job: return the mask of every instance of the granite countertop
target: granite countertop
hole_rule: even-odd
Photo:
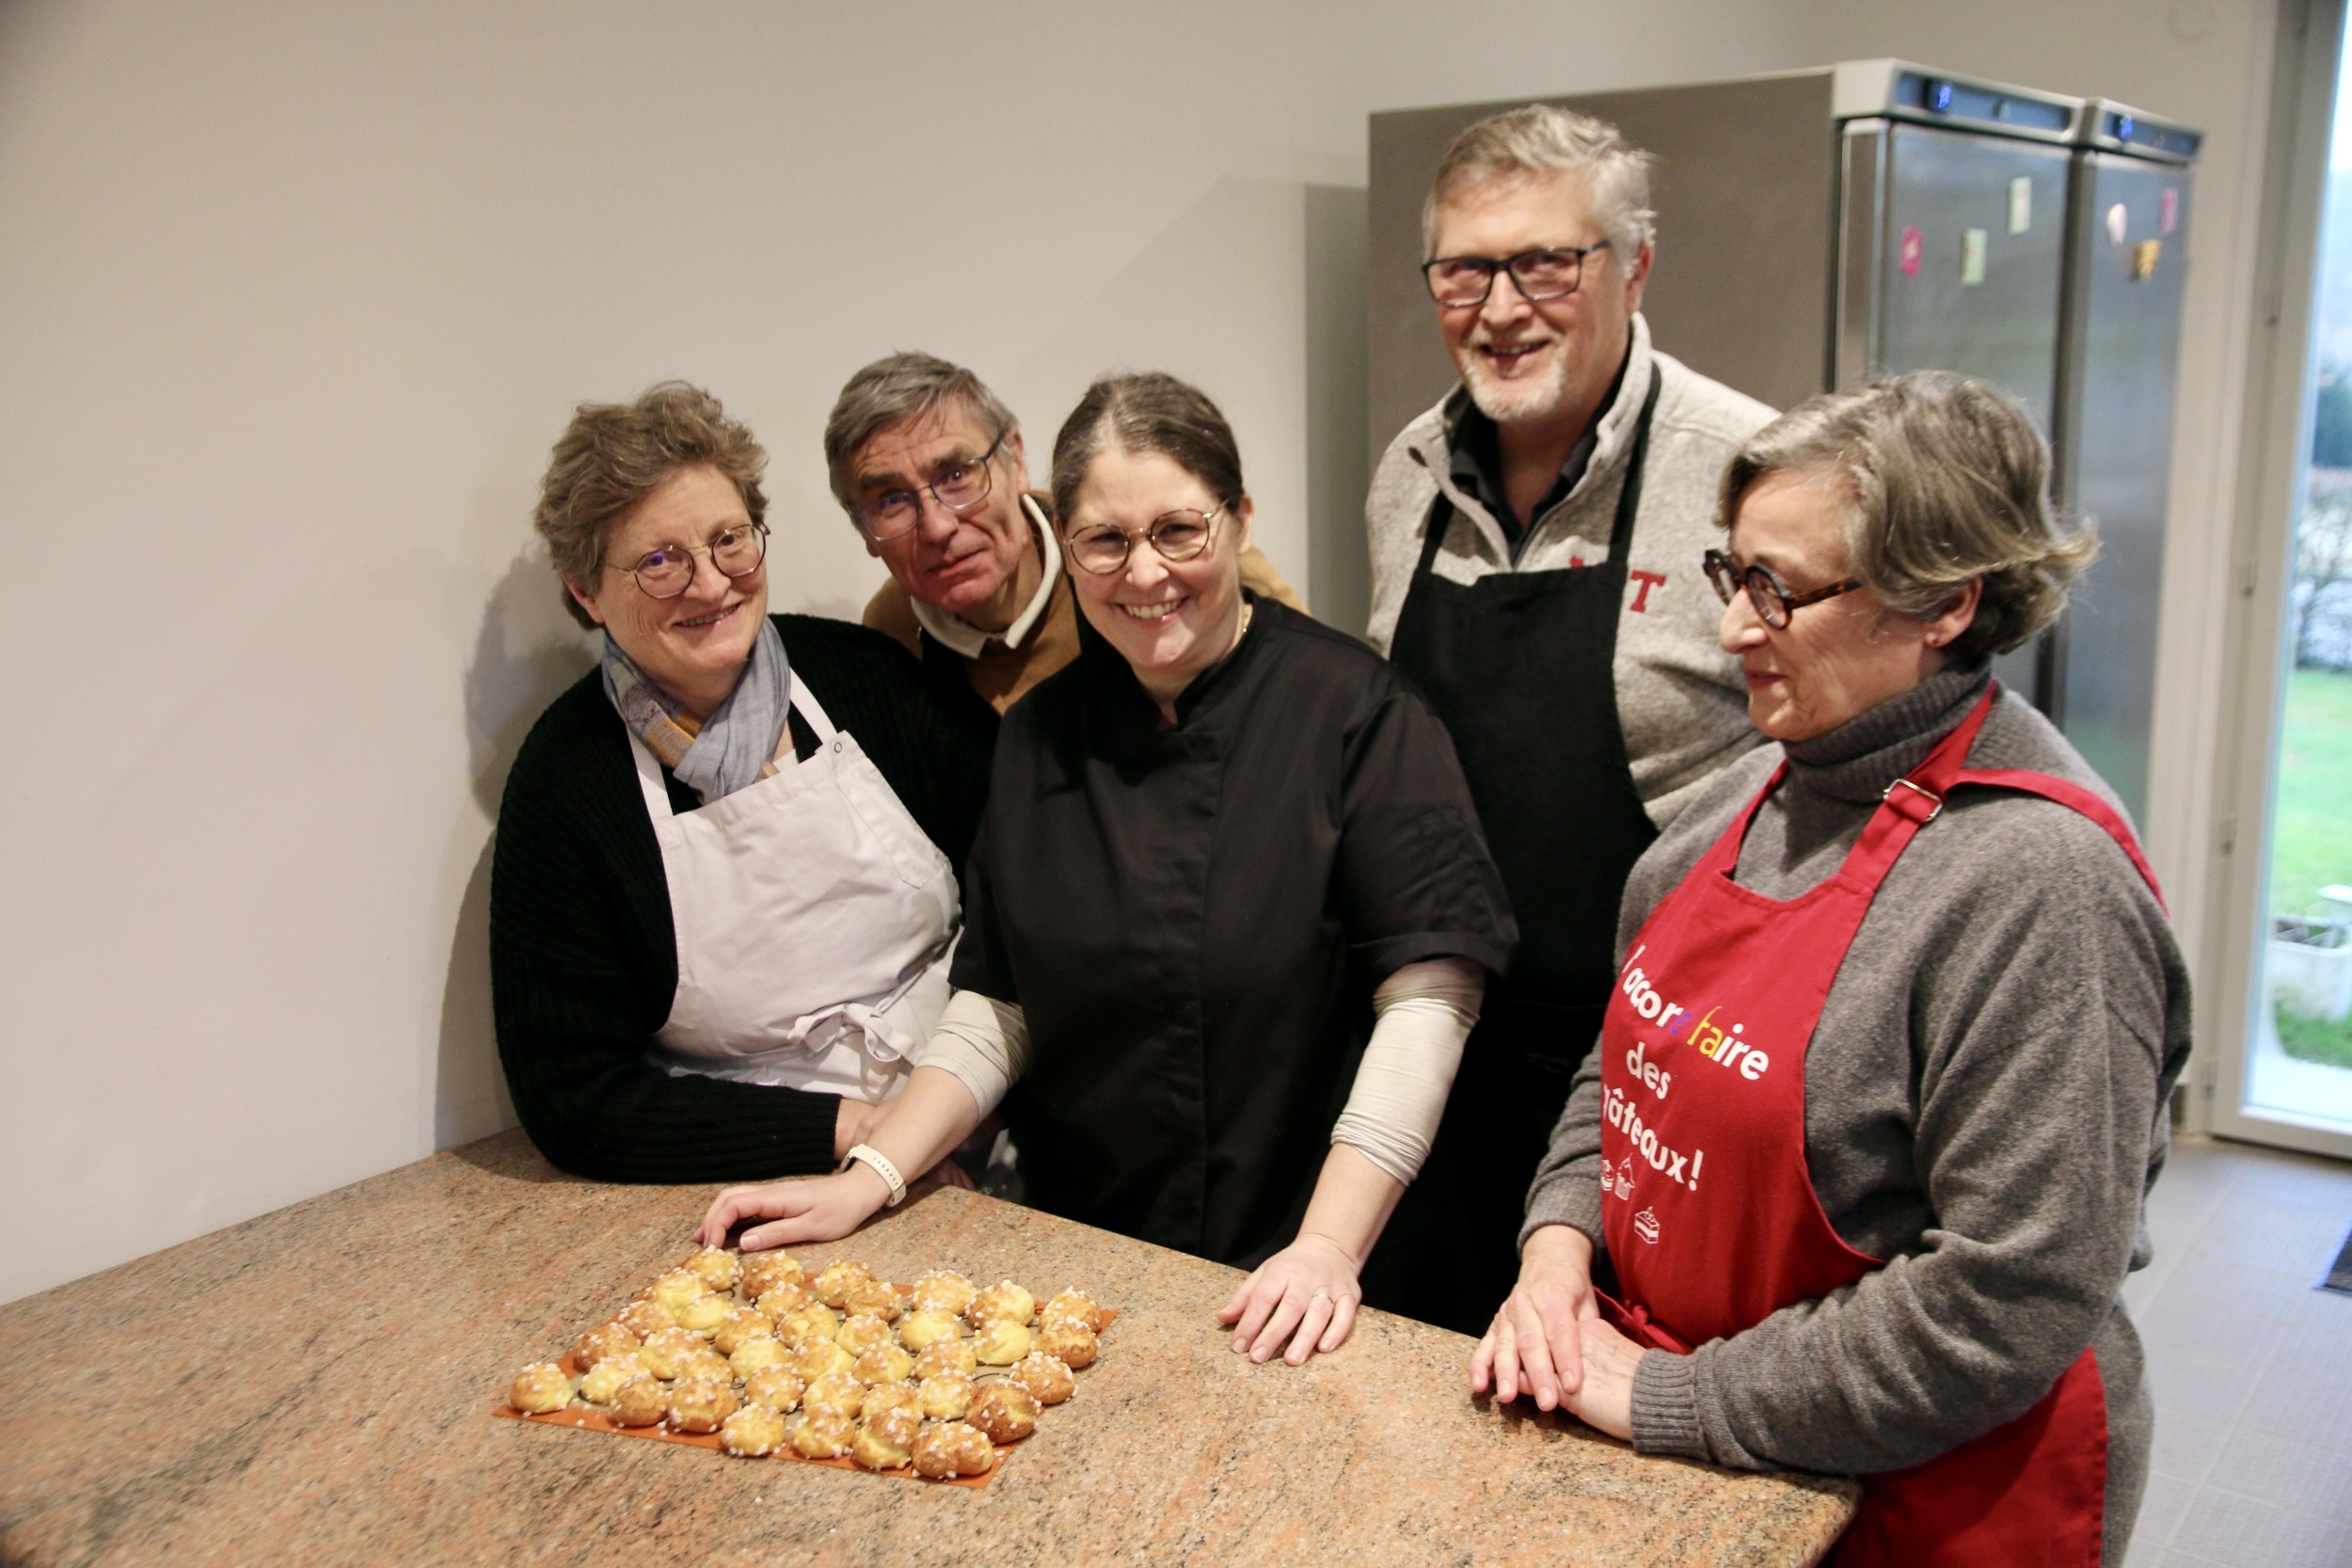
[[[1468,1338],[1378,1312],[1362,1313],[1349,1345],[1299,1370],[1234,1355],[1213,1318],[1238,1277],[1232,1270],[962,1191],[930,1190],[842,1243],[794,1249],[807,1262],[851,1255],[899,1279],[946,1265],[985,1282],[1010,1275],[1042,1293],[1074,1283],[1120,1311],[1096,1365],[984,1490],[955,1488],[492,1418],[488,1412],[522,1363],[554,1356],[681,1256],[711,1188],[611,1186],[564,1177],[515,1132],[440,1155],[0,1308],[0,1561],[7,1564],[436,1562],[1229,1563],[1804,1564],[1816,1560],[1851,1513],[1851,1483],[1734,1473],[1635,1454],[1567,1419],[1481,1405],[1466,1393]]]

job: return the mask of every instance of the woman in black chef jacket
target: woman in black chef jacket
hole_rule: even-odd
[[[1489,972],[1502,969],[1517,934],[1448,736],[1420,699],[1365,646],[1239,586],[1252,513],[1231,429],[1208,397],[1169,376],[1110,377],[1090,388],[1057,439],[1053,491],[1083,615],[1081,657],[1010,709],[998,742],[989,807],[965,878],[966,932],[953,966],[954,995],[904,1093],[831,1180],[729,1189],[713,1202],[701,1234],[716,1242],[747,1218],[746,1248],[838,1237],[904,1194],[901,1173],[928,1169],[1021,1081],[1009,1109],[1033,1203],[1076,1220],[1254,1271],[1221,1311],[1240,1351],[1298,1362],[1346,1338],[1369,1271],[1375,1291],[1412,1261],[1373,1247],[1427,1149]]]

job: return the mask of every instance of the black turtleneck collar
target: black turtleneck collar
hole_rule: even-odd
[[[1919,765],[1937,742],[1963,720],[1991,679],[1989,665],[1981,662],[1948,667],[1913,688],[1818,736],[1784,745],[1792,781],[1832,799],[1859,802],[1875,802],[1895,781]]]

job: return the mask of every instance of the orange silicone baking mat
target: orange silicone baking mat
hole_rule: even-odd
[[[561,1411],[532,1414],[520,1411],[501,1400],[491,1405],[491,1416],[628,1437],[648,1439],[724,1452],[719,1433],[692,1434],[674,1432],[664,1424],[643,1427],[623,1427],[592,1406],[575,1405]],[[868,1471],[848,1458],[810,1459],[785,1448],[762,1458],[850,1470],[902,1480],[921,1480],[910,1466],[885,1471]],[[926,1482],[984,1489],[1001,1472],[1008,1457],[1023,1443],[995,1444],[996,1461],[985,1474]],[[567,1377],[577,1380],[584,1372],[573,1354],[567,1351],[555,1360]],[[1033,1442],[1047,1430],[1053,1406],[1040,1413],[1038,1431],[1021,1442]],[[1104,1307],[1102,1332],[1106,1334],[1119,1315],[1117,1308]],[[1003,1374],[993,1368],[979,1375],[984,1383]],[[1081,1391],[1093,1366],[1076,1375]],[[899,1294],[912,1298],[913,1286],[899,1283]]]

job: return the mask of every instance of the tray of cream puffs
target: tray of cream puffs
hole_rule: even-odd
[[[862,1261],[836,1259],[811,1275],[789,1254],[705,1249],[662,1275],[609,1321],[589,1328],[561,1359],[522,1368],[494,1415],[684,1443],[746,1458],[782,1458],[969,1485],[986,1485],[1011,1447],[1034,1433],[1045,1410],[1073,1397],[1078,1372],[1094,1366],[1114,1313],[1071,1287],[1043,1301],[1009,1278],[983,1288],[955,1271],[930,1271],[908,1286],[882,1279]]]

